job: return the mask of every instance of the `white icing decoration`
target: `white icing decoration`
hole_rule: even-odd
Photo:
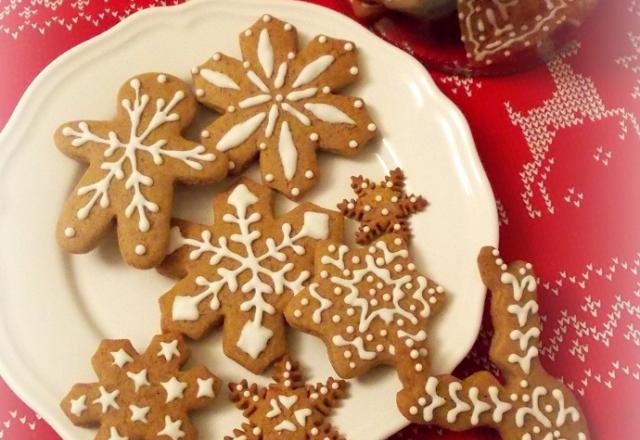
[[[518,341],[520,349],[524,351],[528,347],[530,339],[534,338],[538,338],[540,335],[540,329],[536,327],[532,327],[523,333],[519,330],[513,330],[510,334],[510,339],[515,341],[516,340]]]
[[[287,93],[286,99],[290,100],[291,101],[298,101],[303,99],[307,99],[316,95],[318,89],[314,87],[310,88],[304,89],[303,90],[293,91],[288,94]]]
[[[197,378],[197,382],[198,388],[196,398],[207,397],[212,398],[216,397],[213,389],[214,382],[214,378],[203,379]]]
[[[267,115],[267,112],[261,112],[244,121],[233,126],[217,143],[216,148],[220,151],[226,151],[240,145],[253,135],[253,134],[263,122]]]
[[[363,337],[358,336],[352,340],[347,340],[340,335],[335,335],[332,339],[333,344],[340,347],[345,346],[353,346],[357,351],[360,358],[364,360],[371,360],[375,358],[377,354],[375,351],[367,351],[364,347]]]
[[[118,410],[120,408],[116,400],[120,393],[117,389],[112,392],[109,392],[102,386],[99,387],[100,396],[91,403],[96,404],[100,404],[102,409],[102,414],[105,414],[111,408]]]
[[[428,378],[425,387],[425,391],[431,398],[430,404],[423,409],[423,419],[427,422],[433,420],[434,415],[434,411],[438,408],[443,406],[447,403],[445,399],[438,395],[437,391],[438,381],[435,377],[432,376]]]
[[[499,423],[503,420],[503,415],[510,410],[514,406],[506,402],[501,401],[499,398],[499,391],[498,387],[494,386],[489,386],[488,391],[489,395],[495,407],[492,416],[494,423]]]
[[[283,408],[289,409],[297,402],[298,398],[296,395],[286,396],[282,396],[282,395],[277,397],[280,403],[285,407]]]
[[[180,356],[180,353],[178,349],[178,340],[174,340],[168,343],[160,342],[161,348],[157,355],[159,356],[163,356],[167,362],[172,360],[174,356]]]
[[[132,414],[130,420],[134,422],[148,423],[147,416],[150,410],[150,407],[139,407],[135,405],[130,405],[129,408]]]
[[[278,244],[271,238],[266,239],[266,249],[261,255],[254,252],[254,242],[262,236],[252,225],[262,220],[258,213],[248,213],[248,209],[259,200],[244,184],[239,184],[229,195],[227,202],[235,208],[237,215],[227,214],[223,217],[224,222],[237,225],[239,233],[233,234],[229,240],[244,247],[244,256],[229,249],[226,237],[220,237],[214,245],[210,231],[202,234],[202,241],[181,237],[181,233],[172,235],[184,245],[194,247],[189,258],[196,259],[205,253],[212,254],[208,262],[214,266],[226,258],[238,263],[233,270],[218,269],[218,279],[208,280],[204,277],[197,277],[196,282],[197,286],[205,287],[203,291],[194,296],[177,296],[174,300],[172,311],[172,320],[194,321],[199,318],[198,304],[211,296],[210,307],[214,311],[220,307],[219,294],[225,286],[232,292],[252,293],[252,298],[240,304],[240,310],[246,312],[255,309],[253,320],[246,321],[236,345],[252,357],[257,358],[264,350],[272,335],[272,331],[262,325],[263,314],[275,314],[275,308],[264,299],[265,294],[281,295],[285,288],[296,294],[302,290],[303,284],[310,276],[309,271],[302,271],[295,280],[286,279],[286,275],[295,268],[293,263],[284,263],[286,256],[283,251],[289,249],[299,255],[303,255],[306,249],[298,242],[304,238],[328,239],[328,214],[313,212],[305,212],[303,225],[297,234],[292,235],[292,226],[286,222],[282,226],[282,239]],[[238,278],[248,270],[251,275],[244,285],[239,285]],[[274,269],[270,261],[284,262],[280,269]],[[268,279],[272,281],[273,287],[263,280]]]
[[[288,420],[284,420],[274,427],[274,430],[279,432],[280,431],[286,431],[295,432],[297,429],[295,425],[295,424]]]
[[[274,88],[275,86],[278,90],[279,89],[283,86],[286,79],[286,77],[288,69],[288,64],[284,61],[279,67],[277,72],[276,77],[274,80]]]
[[[269,33],[267,29],[263,28],[260,33],[258,41],[257,51],[257,55],[258,59],[267,78],[271,78],[273,72],[274,62],[274,53]]]
[[[294,416],[296,420],[300,426],[305,427],[307,417],[312,414],[312,411],[308,408],[304,408],[294,411]]]
[[[270,138],[274,131],[276,122],[279,115],[278,106],[274,103],[269,110],[268,118],[268,122],[265,131],[265,137]]]
[[[270,401],[271,409],[270,411],[266,413],[266,417],[269,418],[273,418],[281,414],[282,412],[276,400],[275,399],[271,399]]]
[[[180,429],[182,425],[182,421],[178,419],[174,422],[169,415],[166,415],[164,421],[165,419],[165,426],[162,431],[158,432],[157,436],[163,436],[161,435],[167,436],[171,438],[171,440],[179,440],[187,435]]]
[[[115,427],[111,427],[110,430],[110,434],[108,439],[106,440],[130,440],[128,439],[130,438],[121,436]]]
[[[226,75],[220,72],[215,71],[210,69],[201,69],[200,74],[205,80],[215,86],[220,88],[229,89],[240,90],[239,86],[233,79]]]
[[[471,387],[468,391],[468,395],[473,407],[473,411],[470,419],[471,425],[475,426],[479,423],[479,419],[481,414],[491,409],[491,405],[479,399],[479,389],[476,387]]]
[[[76,230],[72,227],[68,227],[64,229],[64,234],[66,238],[73,238],[76,234]]]
[[[140,93],[140,81],[134,78],[129,84],[136,94],[133,103],[128,99],[123,99],[120,104],[126,112],[130,124],[129,141],[122,142],[114,131],[110,131],[106,137],[102,137],[92,132],[86,122],[79,122],[77,130],[68,126],[63,129],[63,136],[72,137],[71,145],[77,148],[81,148],[88,143],[98,144],[106,146],[103,154],[104,158],[112,157],[117,150],[122,150],[122,154],[116,155],[117,159],[111,162],[104,161],[100,168],[107,173],[96,182],[78,188],[77,196],[91,195],[90,199],[77,211],[76,215],[79,220],[85,220],[97,203],[103,209],[110,206],[109,190],[114,180],[123,181],[125,189],[131,192],[131,199],[124,212],[129,219],[134,213],[138,213],[138,229],[143,233],[150,229],[148,213],[157,213],[160,207],[143,194],[143,188],[153,186],[153,179],[140,171],[138,167],[139,161],[138,152],[150,155],[156,167],[162,165],[166,157],[180,161],[194,170],[203,170],[202,162],[212,162],[216,156],[206,152],[205,146],[199,145],[188,150],[173,150],[164,148],[168,145],[168,139],[155,139],[154,144],[146,144],[147,139],[158,129],[167,123],[179,120],[181,115],[171,112],[185,97],[184,91],[177,90],[168,104],[163,98],[155,101],[155,110],[144,129],[142,128],[143,116],[150,101],[150,95]]]
[[[133,361],[133,358],[122,348],[116,352],[112,352],[110,353],[113,358],[113,365],[115,365],[120,368],[121,368],[128,363]]]
[[[507,360],[511,363],[517,363],[525,374],[529,374],[531,367],[531,362],[533,358],[537,357],[539,353],[537,347],[529,347],[529,348],[524,356],[522,356],[515,354],[510,354]]]
[[[513,288],[513,296],[516,301],[521,301],[524,291],[532,292],[536,289],[537,285],[535,278],[531,275],[528,275],[522,278],[522,279],[519,283],[518,279],[514,275],[508,272],[503,272],[501,276],[501,282],[504,284],[511,284]]]
[[[266,94],[254,95],[256,96],[249,97],[239,102],[238,105],[241,108],[247,108],[255,106],[271,101],[271,95]]]
[[[288,124],[285,120],[281,126],[278,148],[278,152],[281,160],[285,177],[289,181],[294,177],[297,167],[298,153]]]
[[[70,402],[70,412],[77,417],[80,417],[84,412],[87,408],[86,403],[87,395],[83,395],[76,399],[72,399]]]
[[[529,300],[523,307],[517,304],[512,304],[508,306],[507,311],[512,314],[516,315],[518,322],[519,326],[522,327],[526,324],[529,314],[536,314],[539,308],[537,302],[533,300]]]
[[[321,315],[323,311],[329,309],[333,304],[333,302],[321,296],[317,291],[318,283],[313,283],[309,285],[309,294],[320,303],[320,307],[314,310],[312,314],[312,319],[314,323],[319,324],[322,322]]]
[[[352,125],[355,125],[355,121],[346,114],[334,106],[322,103],[305,103],[304,108],[314,114],[319,119],[325,122],[332,123],[340,123]]]
[[[331,55],[323,55],[318,58],[307,65],[302,69],[291,87],[296,88],[305,85],[313,81],[320,75],[334,62],[335,58]]]
[[[533,391],[531,397],[531,407],[521,407],[516,411],[515,420],[517,427],[522,428],[525,423],[525,417],[529,416],[533,417],[546,428],[550,428],[552,425],[550,421],[539,408],[539,398],[547,394],[547,389],[538,385]]]
[[[576,408],[572,407],[565,407],[565,402],[564,395],[561,390],[557,389],[552,390],[552,395],[558,403],[558,412],[556,420],[556,427],[562,427],[566,420],[567,416],[569,416],[573,422],[578,422],[580,418],[580,415]]]
[[[174,400],[184,398],[184,390],[187,388],[188,384],[184,382],[178,381],[175,377],[171,377],[169,381],[161,383],[162,387],[164,388],[167,395],[166,400],[166,404]]]
[[[147,369],[143,369],[137,373],[127,372],[127,376],[132,380],[134,384],[134,389],[137,393],[142,386],[149,386],[150,384],[147,378]]]
[[[458,416],[460,414],[471,410],[471,406],[459,398],[457,394],[462,389],[462,385],[457,382],[451,382],[449,385],[449,394],[451,398],[455,404],[455,407],[448,411],[447,416],[447,423],[455,423]]]
[[[281,103],[281,108],[292,115],[302,124],[306,126],[310,126],[311,122],[309,118],[304,114],[297,110],[296,108],[285,102]]]

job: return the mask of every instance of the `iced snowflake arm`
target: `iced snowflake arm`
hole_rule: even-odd
[[[266,393],[266,389],[259,387],[256,383],[249,384],[245,379],[238,383],[231,383],[228,385],[229,391],[229,398],[237,408],[243,410],[245,415],[250,414],[256,409],[256,401],[261,398],[263,398]]]
[[[101,121],[90,121],[80,120],[65,123],[58,128],[54,135],[54,141],[59,150],[71,158],[84,162],[88,162],[102,158],[108,152],[113,152],[123,145],[122,141],[119,136],[114,130],[111,122]]]

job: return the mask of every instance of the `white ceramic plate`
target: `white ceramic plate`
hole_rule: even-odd
[[[463,115],[439,91],[423,67],[410,56],[388,44],[350,20],[330,10],[300,2],[276,0],[192,1],[183,6],[143,11],[58,58],[30,86],[0,138],[0,373],[13,389],[66,439],[93,439],[94,431],[72,427],[57,405],[74,382],[95,380],[89,361],[101,338],[129,338],[142,350],[159,327],[157,299],[172,283],[155,272],[128,268],[121,260],[112,234],[90,255],[66,256],[55,244],[54,227],[63,201],[82,171],[80,166],[57,151],[52,142],[52,132],[62,122],[81,118],[108,119],[113,115],[116,90],[124,79],[144,71],[168,71],[189,80],[191,67],[217,51],[239,56],[237,35],[265,12],[295,24],[304,39],[322,33],[354,41],[361,50],[362,79],[349,93],[363,97],[369,103],[383,135],[357,159],[322,156],[323,179],[306,199],[329,207],[350,194],[349,176],[357,172],[380,179],[390,167],[401,166],[408,176],[409,190],[426,196],[431,203],[426,212],[413,217],[414,253],[419,267],[449,291],[448,304],[431,336],[436,372],[449,372],[466,355],[478,333],[485,293],[475,267],[475,256],[482,245],[497,244],[497,220],[494,200]],[[395,394],[401,388],[394,372],[383,368],[352,382],[351,396],[332,420],[348,439],[382,439],[407,424],[395,407]],[[227,382],[245,377],[267,384],[268,377],[254,377],[223,356],[220,333],[194,344],[194,362],[204,363]],[[203,439],[221,438],[241,423],[242,415],[229,404],[223,394],[212,409],[194,418]],[[323,344],[313,337],[292,333],[292,352],[306,367],[310,381],[321,380],[332,373]],[[211,197],[220,187],[180,189],[177,194],[176,213],[193,220],[209,222]],[[291,205],[280,198],[277,208],[282,212]]]

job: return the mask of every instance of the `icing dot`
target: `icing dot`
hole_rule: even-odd
[[[245,68],[249,68],[250,66],[250,62],[248,61],[244,61],[243,63],[243,67]]]
[[[528,386],[528,382],[526,380],[522,380],[520,383],[520,386],[523,388],[527,388]]]
[[[437,301],[438,300],[434,297],[430,297],[429,299],[429,303],[431,304],[435,304]]]
[[[409,263],[407,266],[409,270],[415,270],[415,264],[413,263]]]
[[[317,427],[313,427],[311,430],[311,434],[315,436],[316,435],[320,432],[319,431]]]
[[[367,334],[365,337],[366,340],[370,342],[373,341],[374,337],[372,334]]]
[[[378,292],[373,288],[370,288],[369,290],[369,294],[373,296],[374,295]]]
[[[302,312],[299,310],[295,310],[293,313],[294,317],[299,318],[302,316]]]
[[[301,305],[306,306],[309,304],[309,300],[307,298],[303,298],[301,301]]]
[[[425,348],[421,348],[419,351],[421,356],[426,357],[428,354],[428,350]]]
[[[140,244],[138,244],[135,248],[135,253],[140,256],[145,254],[146,252],[146,248],[144,245]]]
[[[378,305],[378,302],[375,298],[371,300],[370,303],[372,307],[374,307]]]
[[[413,284],[409,282],[410,283],[405,284],[405,286],[407,289],[411,289],[413,288]]]
[[[323,35],[321,35],[320,37],[319,35],[318,41],[323,44],[327,42],[327,37]]]
[[[354,140],[349,141],[349,144],[348,144],[350,148],[357,148],[358,146],[358,142]]]
[[[384,351],[384,346],[382,344],[378,344],[376,347],[376,351],[380,352]]]
[[[284,383],[285,386],[288,387],[291,385],[291,381],[289,380],[285,380]]]
[[[290,23],[285,23],[284,26],[284,30],[287,31],[291,31],[293,27],[292,26]]]
[[[545,410],[547,413],[551,413],[553,411],[553,407],[551,405],[547,405],[545,406]]]
[[[360,263],[360,258],[357,256],[353,256],[352,259],[352,263],[356,264]]]
[[[352,316],[355,315],[355,309],[354,309],[350,307],[350,308],[347,309],[346,312],[348,316]]]
[[[411,312],[415,312],[416,310],[416,306],[413,304],[412,303],[409,307],[409,308]]]
[[[382,282],[379,282],[376,284],[376,288],[381,289],[384,287],[384,286]]]
[[[294,196],[298,196],[300,193],[300,189],[296,187],[294,187],[293,189],[292,187],[291,194]]]
[[[441,286],[437,286],[436,288],[436,292],[441,293],[445,292],[444,291],[444,288]]]
[[[387,215],[389,214],[389,210],[387,208],[383,208],[381,211],[382,215]]]
[[[347,51],[352,51],[354,47],[354,45],[352,43],[348,42],[346,44],[345,42],[344,49]]]
[[[362,100],[355,100],[353,104],[355,108],[362,108],[364,104]]]
[[[435,289],[433,288],[429,288],[428,290],[428,294],[432,295],[435,294]]]
[[[379,334],[381,335],[379,336],[386,337],[388,335],[388,331],[386,329],[382,329]]]
[[[338,324],[341,320],[340,316],[336,314],[332,316],[332,321],[337,324],[337,322]]]
[[[527,270],[531,270],[533,266],[532,265],[531,263],[526,263],[525,266]]]
[[[370,227],[368,226],[364,226],[363,229],[364,232],[368,233],[370,231]]]
[[[508,268],[509,267],[505,264],[504,263],[501,267],[501,270],[506,271]]]
[[[228,168],[231,170],[235,169],[236,166],[235,163],[236,162],[230,161],[228,163]]]
[[[375,198],[375,199],[377,202],[381,202],[382,201],[382,197],[381,195],[377,195]]]
[[[496,264],[496,265],[500,266],[505,262],[501,259],[503,258],[498,258],[495,260]]]
[[[521,396],[521,400],[524,402],[528,402],[530,400],[530,396],[528,394],[524,394]]]
[[[65,237],[69,238],[73,238],[76,234],[76,230],[75,229],[71,227],[67,227],[66,229],[65,227],[64,233]]]
[[[259,396],[255,395],[256,396],[252,396],[254,397],[252,398],[254,402],[260,401],[259,400]]]
[[[375,123],[369,123],[367,127],[367,129],[371,132],[373,132],[377,130],[377,127]]]
[[[349,72],[353,75],[357,75],[359,73],[359,69],[355,66],[354,66],[350,68]]]
[[[539,434],[541,430],[539,426],[535,426],[533,427],[533,431],[535,434]]]
[[[365,182],[364,181],[361,185],[361,188],[365,189],[368,188],[368,184]]]
[[[354,209],[354,205],[353,203],[349,203],[348,202],[347,207],[349,210],[353,210]]]
[[[411,197],[410,200],[413,204],[414,203],[417,201],[416,197]],[[389,183],[391,183],[390,181]]]
[[[279,94],[278,93],[275,97],[275,100],[278,102],[282,102],[284,99],[283,95]]]
[[[401,225],[399,224],[395,224],[393,228],[396,232],[397,231],[401,229]]]
[[[345,269],[343,272],[343,275],[346,276],[350,276],[351,273],[349,269]]]
[[[393,196],[391,199],[391,200],[393,203],[397,203],[398,201],[399,200],[397,196]]]
[[[212,59],[215,61],[219,61],[221,58],[221,54],[216,52],[216,53],[213,54]]]
[[[403,270],[403,266],[401,264],[397,264],[394,266],[394,270],[397,272],[401,272]]]
[[[243,395],[245,396],[243,397],[250,397],[251,394],[249,390],[245,390],[247,391],[244,391]]]
[[[205,139],[210,137],[210,132],[207,130],[203,130],[201,133],[201,137]]]
[[[372,211],[370,210],[372,209],[370,205],[365,205],[363,209],[364,209],[365,213],[366,212]]]
[[[412,406],[411,408],[410,406],[410,414],[415,415],[417,415],[418,411],[418,408],[416,406]]]
[[[383,298],[384,301],[390,301],[391,299],[391,295],[389,293],[385,293],[382,298]]]
[[[272,182],[274,179],[274,178],[273,174],[266,174],[265,176],[265,180],[268,182]]]
[[[344,356],[346,359],[350,359],[352,357],[352,353],[348,350],[344,352]]]
[[[266,23],[271,21],[271,16],[269,15],[264,15],[262,18],[263,22],[265,22]]]
[[[525,275],[526,274],[526,270],[525,268],[521,268],[520,267],[519,272],[521,275]]]
[[[420,397],[418,400],[418,404],[422,406],[425,406],[427,402],[425,397]]]
[[[405,322],[404,321],[403,319],[398,319],[397,324],[397,325],[401,327],[402,326],[403,326]]]
[[[354,328],[353,326],[349,326],[346,328],[346,332],[350,334],[354,332]]]
[[[320,272],[321,279],[322,278],[327,278],[328,276],[328,272],[324,270]]]
[[[499,250],[497,249],[493,249],[492,251],[492,255],[496,257],[499,255]]]
[[[339,384],[338,382],[334,382],[331,384],[331,388],[335,390],[339,389]]]
[[[384,259],[382,257],[378,257],[375,261],[376,265],[381,266],[385,265],[384,264]]]
[[[402,243],[402,239],[398,238],[396,238],[394,239],[394,243],[396,246],[400,246]]]
[[[261,429],[258,427],[254,427],[253,431],[252,431],[254,435],[258,436],[259,435],[261,434]]]
[[[236,108],[232,105],[228,107],[227,110],[230,114],[231,113],[235,112]]]
[[[322,88],[322,92],[325,94],[327,94],[331,93],[331,88],[329,86],[325,86]]]
[[[195,94],[196,92],[196,96],[200,97],[204,96],[205,92],[203,89],[197,88]]]
[[[140,81],[136,78],[135,78],[130,81],[130,86],[135,89],[140,87]]]
[[[319,398],[319,395],[316,393],[311,393],[309,397],[314,400]],[[313,434],[313,429],[312,432]],[[317,434],[317,429],[316,432]]]
[[[245,36],[247,37],[251,36],[253,32],[252,31],[251,29],[247,29],[244,33]]]
[[[419,353],[417,349],[416,351],[415,349],[410,352],[410,357],[413,359],[417,359],[419,357]]]
[[[350,362],[349,365],[350,368],[354,369],[356,366],[355,362]]]
[[[266,143],[263,142],[259,144],[259,149],[263,151],[266,150],[267,146]]]
[[[287,58],[290,60],[293,60],[295,57],[296,56],[294,52],[290,52],[287,54]]]
[[[342,293],[342,289],[339,287],[335,287],[334,290],[334,294],[336,295],[340,295]]]
[[[514,393],[510,395],[510,400],[514,401],[514,402],[518,400],[518,398],[517,394]]]
[[[311,179],[314,178],[314,172],[312,170],[308,170],[304,172],[306,173],[304,174],[307,179]]]
[[[318,134],[314,132],[309,135],[309,139],[314,142],[318,141],[319,140],[319,136]]]
[[[328,247],[328,251],[333,253],[334,252],[336,251],[336,246],[334,244],[330,244]]]
[[[411,339],[407,339],[405,342],[405,345],[410,348],[413,347],[414,343],[415,342]]]
[[[192,75],[193,73],[194,75],[199,73],[199,68],[197,67],[192,67],[191,71]]]
[[[167,79],[166,75],[162,74],[161,74],[157,76],[157,82],[162,83],[166,83]]]
[[[372,283],[374,281],[374,277],[372,275],[368,275],[366,278],[366,281],[370,283]],[[374,251],[375,253],[375,248]]]

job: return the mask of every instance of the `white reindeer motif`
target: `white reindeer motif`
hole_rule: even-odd
[[[525,188],[521,195],[530,218],[540,218],[543,211],[534,207],[534,191],[538,191],[544,203],[547,212],[553,214],[555,209],[547,189],[546,182],[555,159],[549,157],[550,149],[558,132],[564,129],[581,125],[588,121],[593,122],[611,118],[618,118],[620,127],[619,137],[623,140],[631,127],[640,138],[640,125],[634,114],[622,107],[607,108],[592,80],[575,72],[570,64],[564,59],[576,55],[580,48],[580,43],[574,42],[547,65],[557,88],[552,97],[543,101],[542,105],[529,110],[524,114],[514,110],[509,102],[505,103],[508,114],[513,124],[521,128],[532,155],[531,160],[523,165],[520,175]]]

